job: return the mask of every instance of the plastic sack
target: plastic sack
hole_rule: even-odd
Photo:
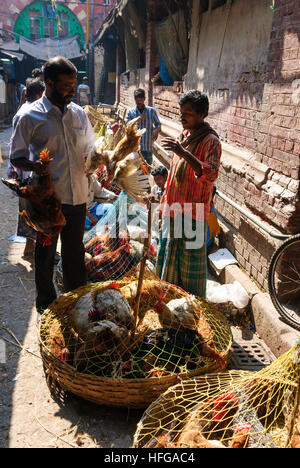
[[[207,287],[207,300],[212,303],[226,303],[231,302],[235,307],[239,309],[243,309],[247,307],[250,299],[248,294],[241,284],[237,281],[234,281],[234,283],[221,285],[214,282],[208,282]]]

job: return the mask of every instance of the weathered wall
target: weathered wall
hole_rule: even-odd
[[[275,1],[275,11],[271,11],[269,1],[254,0],[250,3],[240,0],[234,2],[229,16],[223,50],[221,55],[224,28],[227,20],[228,6],[221,7],[213,11],[198,15],[197,10],[199,2],[195,0],[194,6],[189,68],[186,78],[186,89],[197,88],[207,93],[210,99],[210,121],[219,133],[223,142],[223,156],[217,187],[226,195],[255,214],[268,224],[272,225],[284,232],[299,232],[300,225],[299,206],[299,134],[298,105],[293,101],[294,81],[298,77],[300,51],[298,35],[300,31],[300,6],[298,1]],[[227,247],[235,254],[239,262],[257,281],[260,286],[266,288],[266,278],[267,266],[276,244],[273,238],[261,231],[227,203],[217,197],[216,202],[217,209],[228,223],[225,239]]]
[[[184,89],[198,88],[208,94],[210,101],[209,121],[218,132],[223,142],[223,157],[217,185],[219,190],[255,215],[267,225],[284,232],[300,232],[300,191],[299,187],[300,173],[299,153],[300,147],[300,81],[294,81],[300,79],[300,5],[298,0],[275,0],[275,10],[270,10],[271,0],[234,0],[228,17],[229,0],[225,6],[200,14],[199,0],[194,0],[193,19],[191,34],[189,64],[188,71],[183,84]],[[216,196],[216,205],[227,226],[224,232],[223,240],[241,264],[263,289],[267,287],[267,267],[278,241],[260,229],[226,202]],[[176,137],[180,131],[178,99],[183,90],[179,82],[172,87],[153,86],[153,103],[160,115],[163,125],[163,132]],[[123,85],[121,101],[128,105],[135,85],[132,75]],[[227,27],[224,35],[227,18]]]

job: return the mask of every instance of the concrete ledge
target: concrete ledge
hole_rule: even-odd
[[[239,281],[247,292],[250,298],[250,309],[254,325],[257,333],[270,349],[275,356],[279,357],[290,349],[300,337],[300,332],[299,332],[283,322],[274,306],[268,293],[263,293],[260,290],[247,274],[246,274],[236,265],[228,265],[222,272],[220,276],[220,281],[224,284],[229,284],[235,281]]]
[[[252,298],[251,307],[253,316],[254,324],[259,335],[269,347],[275,356],[278,357],[290,349],[300,337],[300,333],[295,330],[280,320],[280,316],[274,307],[268,293],[259,293]]]

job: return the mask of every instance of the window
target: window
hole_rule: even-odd
[[[68,20],[69,22],[69,17],[67,13],[65,12],[60,12],[58,13],[60,20],[61,28],[58,29],[58,35],[61,37],[67,37],[69,34],[69,25]]]
[[[35,40],[41,38],[40,25],[40,19],[32,18],[30,18],[30,39]]]
[[[43,14],[45,18],[49,18],[55,19],[55,16],[56,18],[54,7],[53,9],[52,5],[44,5],[43,8]]]
[[[45,20],[44,23],[44,37],[54,37],[54,22],[52,21]]]
[[[227,0],[212,0],[212,9],[215,9],[227,3]]]

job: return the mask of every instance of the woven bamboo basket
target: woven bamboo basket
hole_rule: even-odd
[[[96,125],[97,126],[96,131],[98,132],[100,129],[101,125],[102,125],[107,122],[109,122],[113,123],[115,120],[108,115],[101,113],[95,108],[89,105],[83,107],[83,108],[89,119],[94,129]]]
[[[296,346],[270,365],[258,372],[240,371],[236,370],[200,376],[180,383],[170,388],[147,408],[138,424],[133,443],[133,448],[210,448],[217,445],[229,448],[295,448],[300,446],[300,409],[299,405],[300,385],[299,377],[300,373],[299,358],[300,346]]]
[[[146,378],[138,377],[126,377],[116,371],[118,362],[113,362],[114,373],[107,376],[92,375],[86,372],[79,372],[71,361],[65,362],[55,353],[49,344],[49,339],[53,346],[51,335],[51,326],[58,327],[66,340],[73,343],[75,349],[78,344],[78,337],[72,328],[70,319],[72,311],[79,298],[91,291],[97,292],[105,287],[110,287],[112,282],[90,284],[58,298],[43,314],[39,329],[39,337],[41,354],[48,386],[52,394],[60,397],[66,393],[70,392],[96,404],[120,407],[137,408],[145,408],[170,387],[181,381],[206,373],[214,372],[219,370],[219,364],[215,361],[205,357],[198,367],[193,366],[193,370],[185,369],[178,373],[171,372],[167,375]],[[180,288],[161,281],[156,281],[156,291],[146,299],[142,296],[140,308],[144,311],[144,317],[137,326],[132,343],[126,344],[131,351],[149,331],[161,329],[156,313],[150,308],[163,294],[165,302],[185,297],[189,295]],[[210,304],[201,301],[202,313],[212,332],[212,341],[215,348],[223,357],[226,363],[230,359],[232,342],[232,336],[230,328],[222,314]],[[118,288],[136,283],[131,283],[132,277],[118,280]],[[136,302],[134,297],[132,304],[133,308]],[[110,357],[111,362],[117,358]]]

